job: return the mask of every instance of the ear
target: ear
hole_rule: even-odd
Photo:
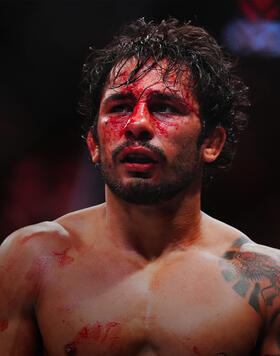
[[[203,161],[209,163],[214,161],[219,155],[222,150],[223,147],[226,139],[226,134],[224,128],[217,126],[210,136],[205,139],[203,144],[202,145],[201,153]]]
[[[100,157],[99,152],[99,148],[92,135],[92,131],[90,130],[87,137],[87,144],[91,155],[92,161],[92,162],[97,163],[99,162]]]

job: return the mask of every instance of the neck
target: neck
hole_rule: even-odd
[[[200,237],[200,222],[201,218],[200,205],[200,190],[199,188],[180,193],[170,201],[151,206],[136,205],[125,202],[117,197],[106,187],[106,232],[118,247],[122,246],[133,250],[147,259],[153,259],[163,254],[175,249],[183,249],[192,244]]]

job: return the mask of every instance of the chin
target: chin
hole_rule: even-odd
[[[186,188],[186,184],[179,184],[162,183],[156,184],[151,182],[151,180],[142,178],[135,178],[124,184],[120,182],[110,180],[106,179],[106,184],[114,195],[123,200],[129,203],[137,205],[147,205],[145,206],[157,205],[169,201]]]

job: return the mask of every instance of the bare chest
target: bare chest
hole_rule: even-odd
[[[203,269],[197,265],[167,264],[142,270],[135,270],[109,262],[105,264],[96,264],[89,269],[87,265],[69,266],[56,272],[55,276],[50,275],[44,286],[38,307],[37,319],[45,347],[48,355],[170,355],[174,354],[179,355],[236,356],[249,355],[253,349],[258,335],[259,325],[259,318],[256,312],[225,283],[218,266],[206,260]]]

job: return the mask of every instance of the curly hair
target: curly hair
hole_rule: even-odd
[[[218,168],[224,169],[229,167],[233,159],[240,134],[247,125],[247,115],[249,104],[247,95],[248,89],[243,82],[235,72],[235,64],[229,55],[225,54],[212,36],[202,28],[185,23],[181,23],[176,19],[162,20],[159,24],[152,21],[146,22],[143,17],[125,27],[105,48],[98,50],[92,49],[83,67],[83,72],[81,84],[82,95],[79,104],[79,111],[86,119],[85,131],[92,129],[93,136],[98,142],[97,131],[97,126],[99,107],[103,91],[112,69],[120,63],[122,68],[126,62],[133,57],[137,60],[136,66],[126,81],[116,86],[127,85],[138,80],[140,71],[144,66],[146,71],[158,64],[165,59],[168,64],[161,76],[168,86],[168,73],[175,73],[177,81],[182,79],[182,73],[189,69],[192,83],[192,91],[199,104],[199,116],[203,126],[199,141],[199,145],[217,126],[221,126],[225,129],[227,136],[224,147],[219,157],[214,161],[205,165],[208,178],[213,176],[214,171]],[[116,70],[112,86],[120,71]]]

